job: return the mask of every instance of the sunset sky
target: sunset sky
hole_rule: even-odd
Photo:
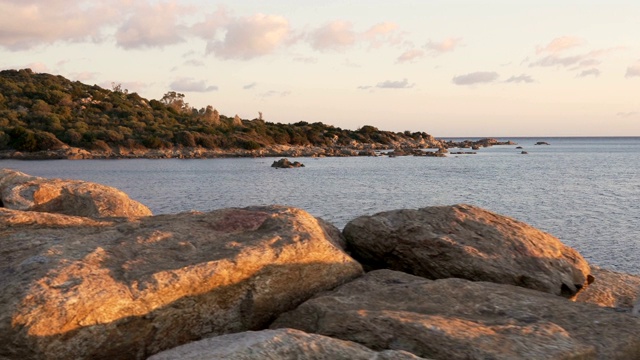
[[[147,98],[159,99],[169,90],[185,93],[187,102],[198,108],[212,105],[225,115],[253,119],[262,111],[265,120],[275,122],[319,121],[351,130],[369,124],[388,131],[425,131],[438,137],[465,136],[640,136],[640,1],[546,1],[464,1],[456,0],[334,1],[239,0],[226,2],[202,1],[103,0],[0,0],[0,69],[30,68],[34,71],[59,74],[71,79],[110,88],[114,82]]]

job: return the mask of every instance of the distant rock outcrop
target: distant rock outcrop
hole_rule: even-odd
[[[115,217],[148,216],[152,214],[148,208],[142,204],[129,198],[127,194],[117,189],[103,185],[89,182],[74,180],[50,179],[32,176],[18,171],[7,169],[0,169],[0,201],[4,207],[15,210],[49,212],[70,215],[90,217]]]
[[[539,141],[534,144],[535,145],[551,145],[547,142],[541,141]]]
[[[272,163],[271,167],[278,168],[293,168],[304,167],[304,164],[301,163],[297,161],[293,162],[293,163],[286,158],[283,158]]]
[[[280,313],[290,310],[316,293],[329,289],[361,275],[363,268],[342,250],[338,230],[299,209],[273,206],[221,210],[208,213],[188,213],[128,219],[123,218],[95,219],[0,208],[0,237],[2,244],[0,255],[0,358],[23,359],[106,359],[121,358],[142,359],[154,353],[209,336],[264,328]]]
[[[184,345],[152,356],[148,360],[174,360],[178,359],[219,360],[262,360],[267,359],[290,360],[416,360],[423,359],[405,351],[386,350],[378,352],[356,343],[315,334],[309,334],[293,329],[279,329],[254,332],[246,332],[224,335],[206,339]]]
[[[408,351],[418,356],[437,359],[465,360],[470,359],[636,359],[640,358],[640,338],[637,334],[640,323],[640,318],[589,304],[579,304],[551,294],[509,285],[454,279],[431,280],[391,270],[377,270],[331,291],[318,295],[299,306],[296,310],[283,314],[272,324],[271,328],[291,328],[359,343],[377,351],[388,349]]]
[[[370,216],[363,216],[349,222],[343,231],[352,255],[367,267],[372,269],[389,268],[432,279],[449,278],[463,278],[476,281],[488,281],[525,287],[558,295],[573,296],[586,284],[590,272],[588,264],[577,251],[564,245],[556,238],[521,222],[469,205],[458,205],[425,208],[417,210],[406,209],[384,212]]]

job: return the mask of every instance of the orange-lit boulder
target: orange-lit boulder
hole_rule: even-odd
[[[341,249],[336,229],[299,209],[271,206],[135,218],[94,219],[56,214],[0,209],[0,356],[15,359],[107,359],[122,358],[141,359],[160,351],[209,336],[263,328],[280,313],[290,310],[319,291],[329,289],[361,275],[363,268]]]

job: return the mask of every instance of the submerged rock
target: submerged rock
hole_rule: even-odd
[[[384,212],[370,216],[363,216],[349,222],[343,231],[352,255],[370,269],[389,268],[432,279],[457,277],[477,281],[486,281],[520,286],[569,297],[574,295],[586,284],[590,270],[588,264],[577,251],[564,245],[556,238],[519,221],[468,205],[432,207],[415,210],[406,209]]]
[[[207,213],[189,213],[127,219],[123,218],[95,219],[54,214],[0,209],[0,288],[0,356],[12,359],[103,359],[122,358],[141,359],[160,351],[209,336],[264,328],[279,314],[291,309],[318,292],[332,288],[362,274],[362,267],[342,250],[338,230],[301,210],[285,207],[271,206],[220,210]]]
[[[308,334],[298,330],[290,329],[278,329],[230,334],[202,340],[184,345],[152,356],[148,360],[172,360],[176,359],[191,360],[259,360],[267,359],[290,360],[400,360],[423,359],[408,352],[389,350],[378,352],[356,343],[315,334]]]
[[[377,270],[331,291],[319,295],[302,304],[296,309],[281,316],[272,324],[271,328],[294,328],[304,331],[356,342],[378,351],[389,349],[408,351],[418,356],[452,360],[485,359],[505,360],[518,359],[640,359],[640,337],[637,330],[640,325],[640,318],[592,305],[575,303],[561,297],[515,286],[457,279],[430,280],[391,270]]]
[[[127,194],[115,188],[90,182],[75,180],[51,179],[31,176],[21,172],[8,169],[0,169],[0,202],[7,208],[17,210],[47,212],[88,217],[113,217],[148,216],[152,214],[150,210],[142,204],[129,198]]]
[[[296,161],[292,163],[287,158],[283,158],[277,161],[274,161],[271,167],[278,168],[291,168],[304,167],[304,164],[300,163],[301,162]]]

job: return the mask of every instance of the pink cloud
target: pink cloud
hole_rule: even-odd
[[[410,49],[412,50],[408,50],[403,53],[397,58],[397,62],[400,63],[408,62],[412,62],[424,56],[424,51],[417,49]]]
[[[447,38],[440,41],[435,42],[431,40],[423,47],[428,50],[433,54],[440,54],[454,51],[460,44],[463,38]]]
[[[549,43],[545,46],[536,46],[536,54],[540,55],[544,53],[553,54],[557,54],[571,48],[579,46],[585,44],[583,39],[571,36],[563,36],[554,39]]]
[[[357,35],[353,28],[353,26],[350,22],[337,20],[329,23],[317,29],[310,34],[309,33],[309,38],[311,45],[314,49],[322,51],[329,50],[340,50],[351,46],[356,43]]]
[[[52,44],[59,41],[70,41],[75,42],[102,39],[105,27],[118,21],[120,12],[117,0],[108,0],[100,2],[76,2],[65,0],[28,0],[24,1],[0,1],[0,46],[16,51],[32,48],[39,45]]]
[[[284,45],[287,37],[291,32],[288,20],[281,16],[258,14],[250,17],[233,19],[225,26],[226,33],[223,39],[219,40],[210,41],[207,46],[207,53],[213,53],[218,57],[225,59],[239,59],[246,60],[270,54],[280,46]]]
[[[161,47],[179,43],[184,41],[184,35],[186,28],[178,24],[180,16],[189,13],[191,8],[180,5],[176,0],[173,1],[153,4],[143,3],[137,3],[134,11],[128,19],[120,26],[115,35],[116,39],[118,45],[126,49],[146,47]]]

